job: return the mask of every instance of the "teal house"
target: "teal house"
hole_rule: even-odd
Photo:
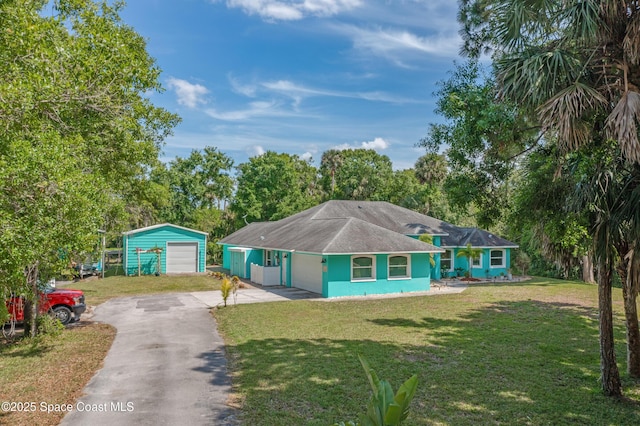
[[[171,224],[165,223],[142,228],[123,233],[123,267],[126,275],[138,275],[205,272],[206,262],[206,249],[207,233]]]
[[[506,275],[510,265],[510,250],[518,246],[481,229],[459,227],[386,202],[332,200],[278,221],[252,223],[219,241],[223,248],[223,266],[232,274],[262,285],[280,285],[300,288],[329,297],[428,291],[432,280],[455,275],[463,268],[466,272],[467,259],[456,254],[468,244],[482,248],[482,255],[472,259],[472,275],[480,277]],[[421,234],[430,234],[433,244],[428,244],[418,239]]]

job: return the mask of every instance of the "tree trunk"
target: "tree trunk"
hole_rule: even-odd
[[[622,396],[620,376],[616,361],[613,327],[612,296],[612,266],[608,260],[600,259],[598,264],[599,325],[601,366],[601,379],[603,391],[606,396]]]
[[[616,249],[620,258],[616,269],[621,281],[624,305],[626,329],[627,357],[627,372],[632,377],[640,378],[640,328],[638,322],[637,302],[638,288],[638,277],[639,269],[637,264],[638,260],[634,255],[634,251],[630,249],[627,243],[616,244]]]
[[[624,302],[626,326],[627,330],[627,371],[630,376],[636,378],[640,378],[640,329],[638,321],[637,299],[640,282],[640,270],[639,259],[634,255],[634,251],[630,251],[624,258],[624,280],[621,274]]]
[[[637,294],[627,294],[624,299],[625,315],[627,330],[627,371],[630,376],[636,378],[640,378],[640,329],[638,321],[637,302]],[[628,286],[623,285],[623,291],[624,293]]]
[[[26,275],[27,283],[31,291],[31,297],[28,297],[25,304],[24,316],[25,326],[25,333],[31,337],[35,337],[37,333],[37,319],[39,296],[37,283],[38,271],[38,265],[37,263],[26,268]]]
[[[595,283],[594,271],[592,258],[591,254],[587,253],[589,254],[582,256],[582,281],[589,283]]]

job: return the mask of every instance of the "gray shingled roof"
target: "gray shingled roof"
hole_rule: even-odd
[[[485,230],[477,228],[458,228],[455,232],[448,236],[442,238],[441,246],[446,247],[463,247],[469,244],[474,247],[483,247],[518,248],[517,244],[495,235]]]
[[[220,240],[220,243],[249,247],[329,254],[377,253],[440,252],[440,248],[406,236],[426,233],[435,236],[442,236],[443,247],[465,246],[467,239],[473,246],[484,247],[515,247],[516,245],[484,231],[473,228],[461,228],[428,216],[385,202],[332,200],[278,221],[253,223]]]

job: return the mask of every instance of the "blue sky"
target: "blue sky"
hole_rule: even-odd
[[[122,14],[123,20],[148,40],[148,50],[163,71],[161,80],[166,92],[151,95],[154,103],[180,115],[183,120],[175,130],[175,135],[167,139],[162,159],[188,156],[191,150],[214,146],[234,159],[236,165],[267,150],[296,154],[318,166],[322,152],[334,148],[371,148],[390,157],[395,169],[410,168],[424,151],[414,145],[426,134],[429,123],[441,121],[434,113],[436,83],[446,78],[458,57],[460,41],[456,19],[457,1],[447,0],[129,0]]]

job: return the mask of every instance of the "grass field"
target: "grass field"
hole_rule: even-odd
[[[19,404],[30,403],[27,407],[15,406],[8,411],[3,408],[0,412],[0,424],[15,425],[36,425],[40,426],[57,425],[65,413],[61,411],[46,412],[49,404],[75,404],[76,399],[81,395],[82,389],[100,367],[115,336],[115,328],[102,324],[80,324],[65,329],[59,337],[45,337],[37,344],[27,341],[10,344],[0,344],[0,402],[11,402]]]
[[[206,275],[162,276],[146,276],[138,277],[115,276],[102,279],[87,279],[66,284],[60,287],[79,289],[85,293],[86,304],[95,306],[111,298],[158,293],[220,290],[220,281]]]
[[[57,425],[65,413],[60,411],[51,413],[42,410],[40,404],[75,404],[75,400],[80,396],[85,385],[101,366],[115,336],[115,330],[110,326],[102,324],[94,324],[84,320],[79,323],[69,326],[57,337],[43,336],[36,345],[28,340],[9,342],[0,337],[0,402],[29,403],[37,403],[22,412],[0,410],[0,424],[23,425]],[[94,306],[114,297],[128,296],[166,292],[187,292],[219,289],[219,280],[206,276],[175,276],[111,277],[103,280],[88,279],[59,286],[84,290],[87,304]]]
[[[213,311],[226,342],[232,371],[236,404],[243,407],[243,421],[251,425],[328,425],[337,421],[355,420],[365,409],[371,391],[356,356],[362,353],[381,377],[390,381],[395,389],[415,372],[419,376],[419,386],[407,424],[414,425],[576,425],[640,425],[640,384],[626,377],[623,311],[619,289],[615,291],[617,355],[623,379],[625,400],[606,399],[600,391],[596,285],[537,279],[529,282],[472,286],[462,294],[358,301],[305,301],[233,306]]]

